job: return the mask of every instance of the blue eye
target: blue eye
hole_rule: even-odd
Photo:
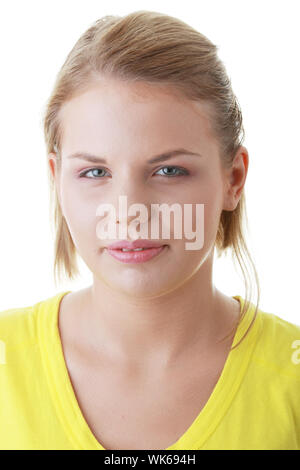
[[[175,170],[180,172],[180,174],[176,173],[178,174],[170,173],[172,174],[164,173],[164,176],[171,177],[181,176],[188,175],[188,174],[187,170],[183,169],[179,167],[173,166],[165,166],[167,167],[163,167],[158,170],[159,171],[166,169],[170,169]],[[163,176],[162,174],[161,176]]]
[[[167,167],[163,167],[156,171],[159,171],[167,169],[175,170],[176,171],[180,173],[165,173],[162,175],[158,175],[161,176],[165,176],[169,178],[171,177],[184,176],[189,174],[188,171],[182,168],[174,166],[165,166]],[[102,179],[104,175],[99,175],[87,176],[90,172],[98,171],[102,171],[106,172],[106,170],[102,168],[95,167],[80,173],[79,177],[86,177],[90,179]]]
[[[88,170],[87,170],[79,174],[81,175],[78,176],[82,177],[86,177],[92,179],[100,179],[102,178],[92,177],[87,177],[86,175],[91,172],[98,171],[107,171],[102,168],[93,168]]]

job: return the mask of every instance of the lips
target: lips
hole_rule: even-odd
[[[156,241],[139,239],[132,242],[124,241],[120,241],[112,244],[107,247],[108,250],[122,250],[123,248],[129,250],[133,250],[137,248],[156,248],[164,246],[165,245],[158,241]]]
[[[107,249],[108,254],[117,260],[123,263],[130,263],[134,264],[139,263],[144,263],[151,260],[151,259],[157,257],[161,253],[165,253],[168,247],[167,245],[161,245],[156,247],[141,249],[141,251],[122,251],[122,249]]]
[[[167,250],[168,245],[162,243],[158,241],[157,242],[149,240],[138,239],[132,242],[129,242],[125,240],[117,242],[112,244],[107,247],[107,252],[114,258],[123,263],[143,263],[150,260],[158,255],[163,252]],[[130,250],[141,249],[138,251],[122,251],[123,247],[126,250]]]

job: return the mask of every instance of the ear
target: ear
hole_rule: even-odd
[[[52,152],[48,154],[48,161],[51,173],[54,179],[56,175],[56,154],[53,152]]]
[[[58,166],[57,157],[56,153],[52,152],[48,154],[48,162],[50,169],[52,175],[54,180],[59,201],[61,207],[60,187],[59,182],[59,177]]]
[[[225,187],[226,187],[224,199],[224,210],[232,211],[236,209],[241,196],[242,191],[245,184],[248,171],[249,161],[249,155],[246,147],[240,146],[234,158],[232,163],[231,168],[226,170],[225,175],[226,182]]]

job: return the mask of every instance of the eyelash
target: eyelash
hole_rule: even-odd
[[[162,167],[155,171],[159,171],[162,170],[166,168],[170,168],[174,169],[174,168],[182,172],[179,176],[179,174],[175,175],[158,175],[161,176],[165,176],[168,178],[180,177],[189,175],[189,172],[186,170],[180,167],[176,166],[166,166]],[[97,179],[103,179],[103,177],[98,177],[100,178],[94,177],[87,177],[86,174],[91,171],[96,170],[102,170],[107,171],[103,168],[95,167],[88,170],[86,170],[79,175],[80,178]]]

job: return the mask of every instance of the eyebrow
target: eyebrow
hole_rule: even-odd
[[[175,156],[184,154],[189,155],[199,156],[201,157],[202,155],[198,153],[192,152],[183,148],[171,150],[155,156],[146,162],[151,164],[167,160]],[[79,159],[83,159],[95,163],[101,163],[108,164],[105,158],[91,154],[87,152],[76,152],[67,156],[68,159],[78,158]]]

